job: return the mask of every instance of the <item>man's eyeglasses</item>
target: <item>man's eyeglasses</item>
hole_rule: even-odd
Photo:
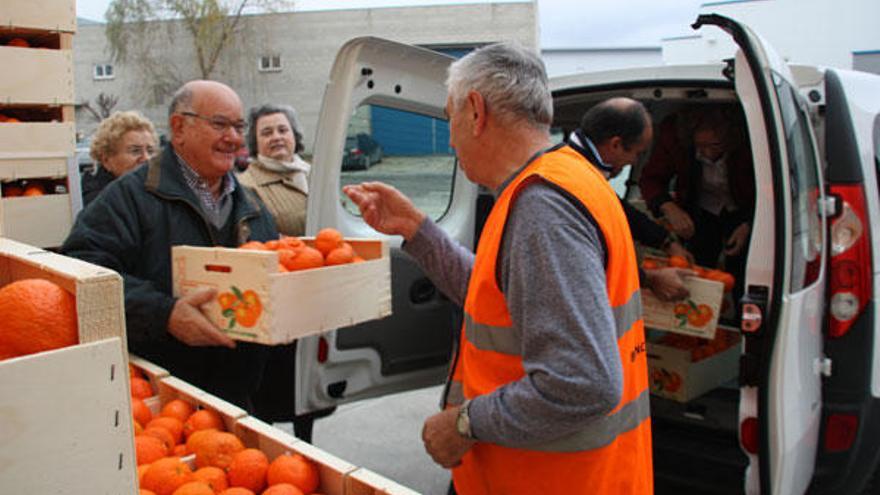
[[[215,130],[219,132],[224,132],[231,127],[240,135],[244,135],[248,128],[247,122],[240,120],[234,122],[220,116],[207,117],[193,112],[185,111],[181,111],[180,114],[186,116],[198,118],[207,122]]]

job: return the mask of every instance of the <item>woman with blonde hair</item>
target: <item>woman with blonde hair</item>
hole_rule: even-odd
[[[83,206],[88,205],[100,192],[104,187],[118,177],[132,170],[138,165],[149,160],[156,154],[158,140],[153,124],[140,113],[136,111],[115,112],[100,123],[92,139],[90,154],[96,165],[92,171],[83,173],[82,184]]]

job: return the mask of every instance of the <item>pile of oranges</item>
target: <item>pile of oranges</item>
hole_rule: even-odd
[[[151,386],[136,367],[130,367],[132,390],[132,406],[140,495],[313,495],[319,486],[319,474],[316,464],[299,454],[286,454],[278,456],[272,461],[260,450],[246,447],[237,436],[226,431],[224,421],[218,413],[210,409],[196,409],[186,401],[178,399],[165,402],[156,418],[142,400],[154,394]]]
[[[279,240],[273,240],[265,242],[251,241],[239,246],[239,249],[274,251],[278,253],[279,271],[285,272],[361,262],[365,260],[357,255],[351,245],[344,241],[343,235],[337,230],[332,228],[325,228],[318,232],[313,243],[313,247],[307,244],[302,239],[295,237],[282,236]]]
[[[17,123],[21,122],[19,119],[12,117],[7,116],[1,113],[0,114],[0,123]]]
[[[730,273],[715,269],[710,269],[691,264],[685,257],[674,255],[666,259],[660,258],[645,258],[642,263],[642,268],[646,270],[668,267],[688,268],[696,272],[698,277],[721,282],[724,286],[724,291],[731,291],[735,284],[735,278]]]
[[[740,335],[736,332],[718,329],[713,339],[709,340],[697,337],[684,335],[675,333],[667,333],[656,343],[666,346],[690,351],[692,362],[697,362],[723,351],[740,342]]]

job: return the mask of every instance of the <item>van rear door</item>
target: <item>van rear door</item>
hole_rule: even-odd
[[[397,187],[438,223],[451,237],[472,248],[477,187],[465,179],[448,144],[448,124],[444,114],[446,70],[453,58],[434,51],[374,38],[367,37],[350,40],[340,49],[329,78],[318,123],[310,183],[306,231],[311,236],[324,227],[335,227],[347,237],[385,238],[391,247],[392,316],[298,341],[296,373],[296,413],[301,414],[343,403],[442,382],[446,374],[454,329],[460,318],[454,305],[437,290],[408,256],[400,250],[401,238],[380,235],[365,224],[354,205],[340,192],[343,185],[377,179]],[[369,150],[345,144],[349,136],[348,143],[371,142]],[[361,166],[365,154],[370,153],[370,167]]]
[[[804,493],[812,477],[817,446],[821,412],[822,333],[825,281],[825,220],[819,206],[824,200],[820,163],[808,114],[786,64],[749,28],[731,19],[716,15],[700,15],[693,28],[713,24],[730,34],[739,46],[734,63],[736,89],[746,115],[755,166],[757,201],[746,274],[746,307],[756,310],[747,314],[746,322],[761,322],[748,333],[741,366],[740,441],[750,460],[745,491],[777,494]]]

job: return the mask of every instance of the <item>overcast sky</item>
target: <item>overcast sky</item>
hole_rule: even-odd
[[[689,24],[695,20],[700,4],[705,0],[538,0],[542,48],[596,47],[617,46],[659,46],[661,38],[689,34]],[[294,0],[295,10],[319,10],[411,5],[425,5],[471,3],[487,3],[489,0],[471,0],[467,2],[460,0]],[[101,22],[110,0],[77,0],[77,15]]]

